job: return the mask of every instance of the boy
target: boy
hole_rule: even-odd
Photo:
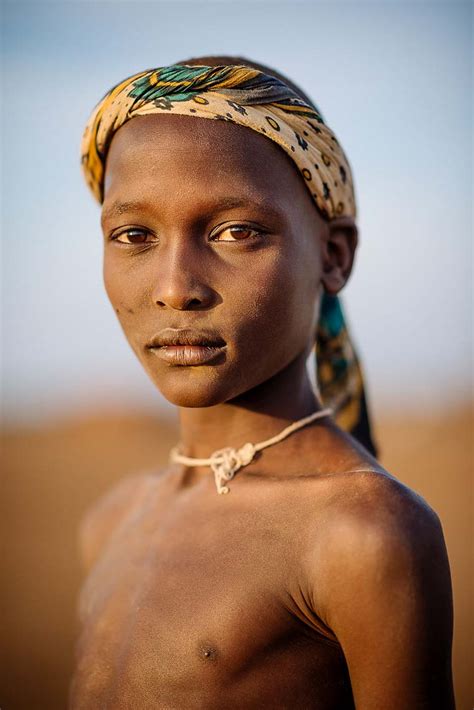
[[[449,569],[439,520],[426,503],[386,472],[366,449],[372,447],[358,365],[337,307],[337,295],[350,276],[357,242],[351,170],[339,144],[318,111],[301,92],[273,72],[245,60],[202,58],[136,75],[115,87],[96,108],[84,136],[83,164],[88,183],[103,206],[104,276],[107,293],[133,350],[165,397],[180,408],[180,440],[165,471],[125,479],[89,513],[82,527],[82,550],[90,572],[81,596],[82,630],[70,706],[78,708],[271,708],[396,710],[454,708],[450,666],[452,619]],[[338,424],[314,393],[305,367],[316,333],[321,400],[330,404]]]

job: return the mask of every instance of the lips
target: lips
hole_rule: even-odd
[[[226,346],[225,342],[216,332],[205,330],[179,329],[167,328],[154,335],[146,346],[151,352],[169,365],[182,366],[196,366],[210,363],[222,357]]]

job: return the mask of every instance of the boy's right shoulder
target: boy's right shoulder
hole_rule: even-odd
[[[126,475],[99,497],[86,511],[79,524],[78,538],[79,552],[82,565],[85,570],[89,571],[100,555],[107,541],[114,531],[131,511],[140,505],[147,495],[162,477],[164,471],[147,471]]]

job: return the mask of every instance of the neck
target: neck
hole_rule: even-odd
[[[207,458],[216,450],[229,446],[238,448],[248,442],[257,443],[274,435],[290,424],[322,408],[313,391],[306,369],[306,353],[303,353],[286,368],[269,380],[240,396],[225,403],[205,408],[183,408],[179,409],[180,423],[180,437],[182,454],[196,458]]]

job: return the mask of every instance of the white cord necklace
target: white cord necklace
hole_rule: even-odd
[[[315,420],[333,414],[333,409],[328,408],[316,412],[293,423],[284,429],[277,435],[265,441],[255,444],[247,443],[238,449],[227,447],[213,452],[209,458],[201,459],[184,456],[179,453],[179,445],[170,450],[170,461],[174,463],[181,463],[191,467],[202,466],[210,466],[214,474],[218,494],[227,494],[230,489],[225,483],[233,478],[239,469],[251,463],[256,453],[267,447],[278,443],[294,432]]]

